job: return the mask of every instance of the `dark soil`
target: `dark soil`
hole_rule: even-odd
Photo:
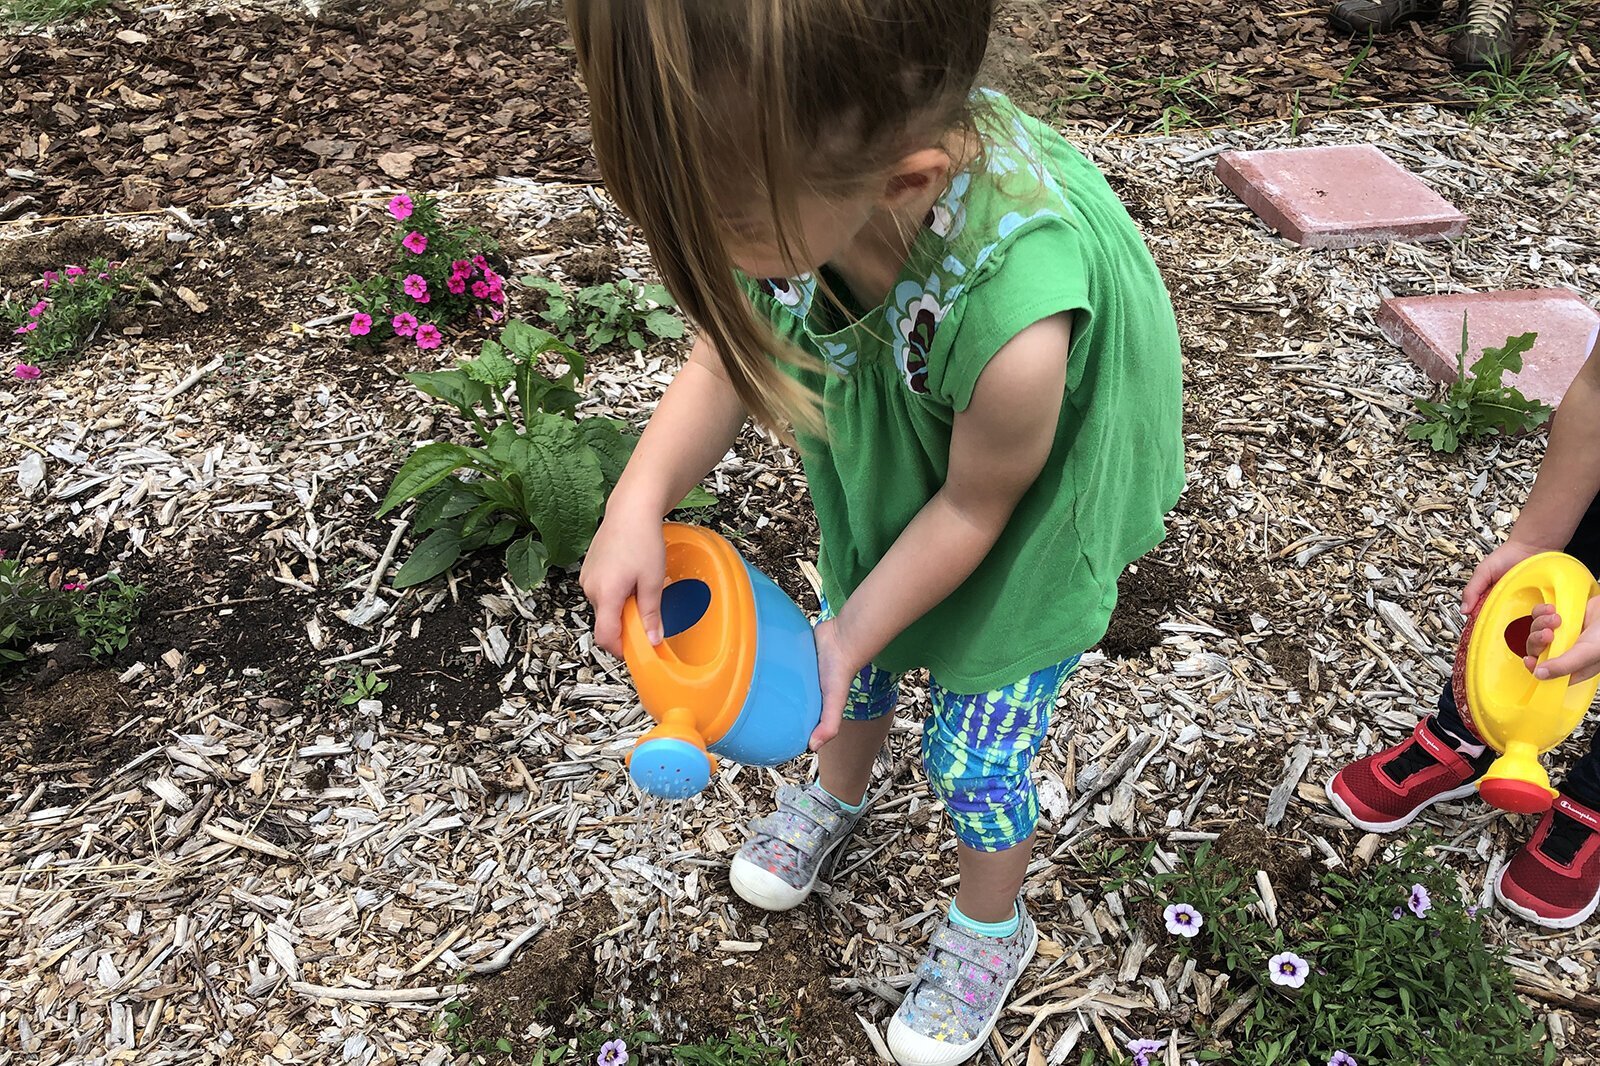
[[[0,763],[27,784],[40,779],[49,780],[44,806],[70,802],[104,781],[108,774],[147,745],[159,728],[156,718],[143,718],[137,698],[118,682],[116,670],[90,668],[67,673],[53,681],[20,685],[0,692]]]
[[[1119,579],[1117,603],[1106,634],[1098,647],[1110,658],[1133,658],[1143,655],[1160,644],[1163,636],[1158,624],[1171,616],[1174,607],[1187,602],[1190,586],[1188,576],[1180,569],[1149,558],[1128,568]]]
[[[875,1056],[852,1012],[827,983],[838,971],[832,959],[839,948],[820,933],[815,919],[804,912],[767,915],[740,907],[744,920],[763,923],[768,936],[760,952],[732,954],[708,951],[676,958],[677,980],[664,985],[662,1007],[685,1024],[684,1039],[698,1041],[749,1029],[748,1016],[758,1016],[771,1025],[784,1024],[795,1035],[807,1062],[873,1061]]]
[[[586,123],[558,5],[495,6],[487,12],[465,11],[443,0],[421,4],[373,4],[319,21],[260,12],[187,14],[173,21],[124,11],[43,35],[0,38],[0,79],[20,89],[0,111],[0,164],[27,173],[16,188],[37,198],[45,214],[147,209],[164,204],[195,206],[263,194],[268,177],[308,181],[330,195],[410,179],[431,188],[502,175],[592,177]],[[129,29],[150,39],[133,45],[115,38]]]
[[[527,1056],[517,1057],[525,1033],[532,1024],[560,1026],[571,1018],[575,1009],[587,1007],[595,999],[596,985],[595,938],[608,927],[615,915],[609,903],[597,897],[558,917],[558,924],[522,950],[507,969],[476,982],[470,995],[471,1019],[466,1036],[486,1049],[503,1037],[515,1050],[500,1061],[525,1062]]]
[[[472,629],[481,623],[477,612],[459,604],[450,604],[432,614],[423,615],[419,635],[414,639],[404,635],[392,649],[390,665],[400,668],[386,675],[390,687],[382,696],[386,717],[407,724],[431,723],[448,726],[472,726],[502,701],[498,683],[504,671],[488,662],[477,648],[479,640]]]

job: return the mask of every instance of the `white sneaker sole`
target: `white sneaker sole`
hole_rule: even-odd
[[[1496,878],[1494,885],[1494,893],[1498,901],[1508,912],[1529,923],[1542,928],[1557,930],[1568,930],[1583,924],[1591,918],[1600,906],[1600,890],[1586,907],[1568,918],[1554,919],[1542,916],[1508,899],[1501,888],[1506,871],[1502,870]]]
[[[887,1042],[889,1049],[899,1066],[956,1066],[967,1061],[977,1054],[987,1042],[1017,982],[1026,970],[1037,948],[1038,932],[1034,925],[1030,942],[1015,975],[1005,988],[999,1000],[999,1008],[975,1040],[958,1045],[937,1040],[916,1032],[900,1021],[898,1015],[892,1019],[887,1032]]]
[[[1331,777],[1325,785],[1325,793],[1331,805],[1350,823],[1366,831],[1379,834],[1388,834],[1407,827],[1428,809],[1437,804],[1465,798],[1478,792],[1477,783],[1470,783],[1437,795],[1421,805],[1404,818],[1389,822],[1375,822],[1365,821],[1357,817],[1346,802],[1335,791]]]
[[[739,897],[754,906],[772,912],[781,912],[793,909],[805,901],[812,893],[824,870],[828,869],[836,852],[851,835],[847,833],[825,850],[811,878],[803,887],[797,888],[790,885],[777,875],[744,858],[741,854],[735,856],[729,867],[730,884]]]

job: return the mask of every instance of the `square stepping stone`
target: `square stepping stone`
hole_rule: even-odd
[[[1563,289],[1534,289],[1384,299],[1377,321],[1385,336],[1398,345],[1435,381],[1455,381],[1464,313],[1468,324],[1468,369],[1485,347],[1500,347],[1506,339],[1529,331],[1539,334],[1533,348],[1523,356],[1524,369],[1505,378],[1526,396],[1557,406],[1600,337],[1600,316],[1575,294]]]
[[[1271,227],[1290,240],[1307,248],[1345,248],[1377,243],[1450,239],[1464,234],[1467,218],[1419,179],[1372,145],[1334,146],[1224,153],[1218,158],[1217,173],[1222,182]]]

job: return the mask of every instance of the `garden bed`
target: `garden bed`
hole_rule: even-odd
[[[400,376],[473,356],[488,329],[463,329],[439,349],[350,347],[341,283],[376,262],[394,184],[363,154],[336,163],[371,193],[328,198],[309,166],[259,150],[248,158],[287,179],[269,206],[201,210],[207,181],[190,210],[125,219],[0,225],[0,289],[94,254],[134,261],[154,280],[76,360],[35,382],[0,382],[0,546],[61,581],[95,581],[114,568],[147,591],[129,649],[106,662],[47,652],[0,699],[0,940],[0,1047],[50,1064],[117,1055],[318,1062],[466,1062],[474,1054],[527,1062],[539,1046],[622,1036],[690,1044],[742,1034],[824,1063],[874,1061],[867,1025],[882,1026],[951,887],[949,832],[916,763],[926,689],[913,681],[875,785],[877,803],[820,901],[789,915],[763,915],[734,900],[723,871],[746,818],[764,809],[776,774],[728,767],[703,795],[675,809],[640,807],[621,761],[645,722],[620,664],[594,649],[573,573],[524,593],[491,557],[404,593],[392,590],[394,516],[376,511],[411,445],[446,433],[450,420]],[[1380,292],[1566,284],[1591,293],[1600,281],[1595,174],[1569,143],[1595,116],[1570,99],[1523,110],[1512,124],[1472,126],[1456,112],[1422,107],[1166,137],[1073,133],[1127,199],[1165,270],[1184,332],[1190,486],[1165,544],[1127,576],[1113,631],[1069,687],[1042,759],[1047,820],[1026,890],[1043,939],[989,1060],[1071,1062],[1144,1035],[1237,1056],[1236,997],[1206,964],[1198,986],[1138,893],[1122,887],[1211,841],[1243,868],[1264,869],[1289,913],[1313,871],[1364,869],[1374,849],[1325,806],[1319,783],[1343,761],[1400,737],[1433,703],[1459,629],[1458,593],[1478,555],[1505,533],[1530,484],[1543,436],[1434,455],[1402,431],[1427,380],[1382,339],[1373,320]],[[1211,174],[1220,148],[1379,142],[1473,214],[1473,234],[1458,243],[1305,253],[1263,232]],[[588,283],[648,271],[645,250],[592,188],[519,179],[578,161],[492,153],[562,150],[563,111],[552,136],[483,141],[471,158],[519,175],[443,197],[446,212],[500,238],[508,270]],[[706,483],[720,502],[703,516],[807,605],[815,529],[793,455],[752,431]],[[1490,909],[1481,918],[1568,1063],[1582,1063],[1599,1038],[1594,934],[1537,934]],[[584,410],[642,424],[681,354],[672,342],[592,351]],[[1428,816],[1475,901],[1529,826],[1452,804]],[[127,205],[110,183],[64,167],[41,190],[72,212]],[[249,32],[261,57],[295,36],[244,13],[204,22],[204,34]],[[19,462],[44,452],[47,479],[32,497],[11,491]],[[436,189],[469,174],[419,154],[413,177]],[[1304,13],[1268,22],[1310,49],[1313,17]],[[447,17],[436,11],[383,25],[386,42]],[[376,588],[388,610],[358,626],[346,620]],[[57,44],[89,51],[98,29],[59,33]],[[345,702],[371,675],[387,686],[368,701]],[[1285,813],[1264,826],[1274,791]],[[513,286],[511,314],[532,306]]]

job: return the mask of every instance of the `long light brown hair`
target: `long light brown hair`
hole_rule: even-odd
[[[738,395],[756,420],[781,432],[787,424],[816,426],[815,400],[772,360],[806,365],[805,356],[778,340],[742,292],[727,245],[721,210],[732,196],[764,195],[780,251],[792,265],[805,251],[795,247],[795,210],[801,191],[825,196],[859,193],[884,177],[900,158],[971,122],[967,103],[988,43],[994,0],[567,0],[568,19],[590,97],[594,150],[610,193],[643,231],[667,287],[718,353]]]

